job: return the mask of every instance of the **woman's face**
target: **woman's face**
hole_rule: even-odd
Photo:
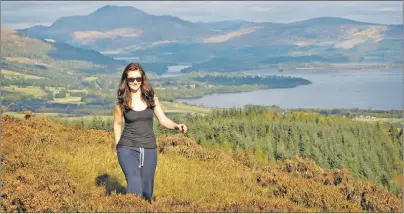
[[[131,90],[136,91],[139,89],[142,83],[142,76],[140,71],[138,70],[134,71],[128,71],[127,80],[129,86]]]

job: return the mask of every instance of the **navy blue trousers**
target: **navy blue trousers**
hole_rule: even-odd
[[[127,183],[127,193],[131,194],[135,194],[143,198],[151,203],[153,193],[154,183],[154,178],[157,162],[157,148],[153,149],[140,148],[130,147],[126,147],[118,146],[117,151],[118,160],[126,179]]]

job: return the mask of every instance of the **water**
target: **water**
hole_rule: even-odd
[[[177,65],[173,66],[166,66],[168,67],[168,71],[165,73],[159,76],[162,77],[171,77],[180,76],[184,74],[185,73],[181,73],[180,71],[185,68],[191,67],[193,65]]]
[[[283,89],[267,89],[248,92],[221,94],[213,94],[195,99],[180,99],[176,101],[194,104],[202,104],[207,107],[219,107],[223,108],[238,107],[242,107],[247,104],[262,105],[270,106],[275,105],[285,108],[351,108],[387,110],[394,109],[403,109],[403,69],[356,70],[339,71],[335,70],[326,71],[324,70],[299,70],[287,71],[282,73],[276,72],[271,72],[261,69],[247,72],[251,74],[274,75],[280,75],[301,77],[310,80],[313,84],[309,85],[299,86],[295,88]]]

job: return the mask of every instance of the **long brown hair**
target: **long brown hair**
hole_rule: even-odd
[[[147,76],[144,71],[142,67],[139,63],[131,63],[127,65],[122,74],[121,80],[117,91],[117,102],[121,108],[122,109],[127,109],[132,107],[130,107],[131,101],[131,92],[128,83],[127,79],[129,70],[130,71],[138,71],[140,72],[142,77],[141,92],[141,97],[146,103],[148,107],[153,109],[155,107],[154,96],[154,91],[151,85],[148,80]]]

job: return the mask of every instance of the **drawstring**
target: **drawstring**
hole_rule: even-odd
[[[140,148],[140,154],[139,163],[139,167],[140,169],[143,165],[144,161],[144,148]]]

